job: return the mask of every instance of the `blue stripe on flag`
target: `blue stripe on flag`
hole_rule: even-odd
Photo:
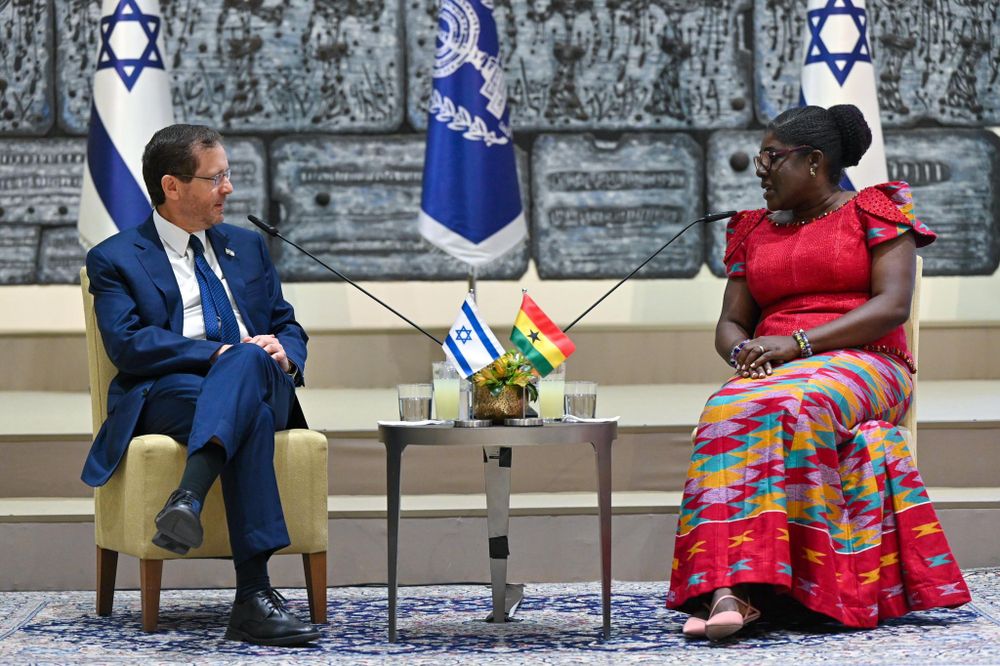
[[[489,336],[483,329],[475,313],[470,306],[468,302],[464,302],[462,308],[463,313],[465,314],[479,339],[484,347],[490,354],[493,359],[502,355],[502,352],[496,350],[489,338]]]
[[[97,192],[110,216],[119,230],[140,225],[151,213],[151,206],[142,189],[136,181],[107,132],[95,106],[92,106],[88,143],[88,167]]]
[[[469,375],[473,374],[473,370],[462,354],[451,335],[446,338],[446,343],[453,356],[454,360],[461,366],[464,376],[468,377]]]

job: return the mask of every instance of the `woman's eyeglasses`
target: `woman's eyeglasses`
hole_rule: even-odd
[[[756,168],[766,171],[770,171],[776,160],[780,159],[791,153],[798,152],[804,150],[813,150],[813,146],[804,145],[778,150],[769,149],[760,152],[760,154],[754,157],[754,163]]]

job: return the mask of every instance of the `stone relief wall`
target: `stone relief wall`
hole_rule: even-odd
[[[494,0],[517,140],[522,197],[532,234],[530,240],[480,274],[493,279],[518,279],[533,258],[541,278],[618,278],[703,211],[761,206],[751,161],[764,123],[797,100],[806,0]],[[369,280],[464,279],[466,268],[423,241],[416,231],[437,0],[224,0],[214,3],[161,0],[176,119],[214,125],[226,134],[236,185],[227,221],[245,226],[247,212],[267,217],[292,239],[354,278]],[[1000,141],[986,127],[1000,125],[1000,4],[965,0],[869,0],[870,40],[878,81],[890,176],[911,181],[918,213],[942,238],[921,252],[930,275],[991,275],[1000,263]],[[75,228],[98,37],[99,0],[0,0],[0,284],[74,283],[84,255]],[[637,277],[688,278],[705,265],[721,276],[722,223],[691,230]],[[285,280],[331,280],[305,259],[272,245]]]

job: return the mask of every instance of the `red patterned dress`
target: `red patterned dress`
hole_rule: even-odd
[[[767,379],[732,378],[708,401],[699,424],[679,517],[667,607],[693,612],[699,596],[737,584],[767,584],[814,610],[852,627],[873,627],[881,620],[937,606],[954,607],[970,601],[969,593],[905,441],[896,427],[910,403],[914,368],[901,326],[865,347],[836,350],[781,364]],[[913,216],[909,191],[905,183],[891,183],[865,189],[841,208],[807,225],[775,225],[763,210],[741,212],[729,223],[725,261],[729,277],[743,277],[761,312],[754,335],[786,335],[830,321],[864,303],[870,296],[871,248],[906,233],[915,234],[918,247],[930,243],[936,236]]]

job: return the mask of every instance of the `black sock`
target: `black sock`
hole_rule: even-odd
[[[180,488],[194,493],[203,505],[210,488],[221,472],[226,462],[226,452],[222,446],[212,443],[208,443],[188,458],[182,478],[179,485]]]
[[[236,566],[236,601],[241,602],[256,592],[267,590],[270,586],[267,565],[271,552],[264,552],[256,555]]]

